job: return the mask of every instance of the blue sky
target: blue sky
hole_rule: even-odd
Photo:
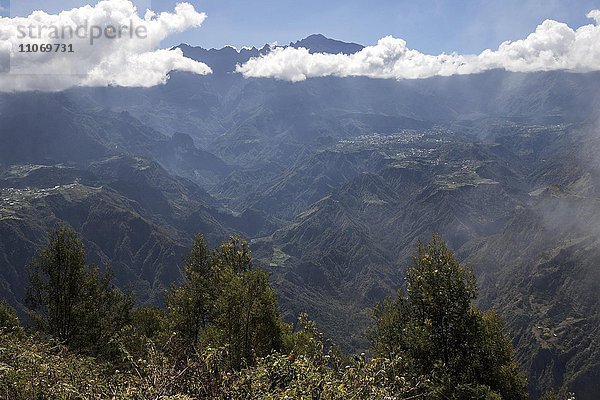
[[[405,39],[410,47],[425,53],[436,54],[443,52],[478,53],[487,48],[496,48],[502,41],[523,38],[545,19],[555,19],[576,27],[590,22],[585,16],[591,9],[600,9],[600,0],[504,0],[500,1],[482,0],[323,0],[187,0],[199,10],[208,13],[208,19],[200,28],[170,37],[165,46],[184,42],[205,47],[221,47],[228,44],[238,47],[245,45],[261,45],[274,42],[285,44],[313,33],[321,33],[337,39],[373,45],[380,38],[387,35]],[[89,2],[74,0],[12,0],[11,15],[24,15],[35,9],[43,9],[49,12],[75,7]],[[177,0],[134,0],[140,9],[149,6],[158,11],[172,9]],[[7,5],[8,0],[0,0],[1,4]]]

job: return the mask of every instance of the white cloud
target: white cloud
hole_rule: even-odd
[[[0,62],[10,54],[10,73],[0,74],[0,91],[46,90],[50,91],[61,90],[75,86],[103,86],[114,85],[130,87],[147,87],[165,83],[171,70],[185,71],[203,75],[212,72],[207,65],[184,57],[180,49],[156,49],[162,40],[172,34],[200,26],[207,16],[203,13],[199,13],[188,3],[177,4],[174,11],[157,14],[147,10],[143,16],[138,15],[138,11],[130,0],[102,0],[94,6],[89,5],[61,12],[56,15],[37,10],[27,17],[0,18]],[[63,48],[53,46],[52,51],[23,53],[19,51],[21,45],[56,44],[72,45],[73,53],[62,52]]]
[[[379,40],[377,45],[367,47],[357,53],[349,55],[337,54],[310,54],[307,49],[277,48],[267,55],[252,59],[235,69],[246,77],[268,77],[293,81],[300,81],[313,77],[336,76],[340,77],[359,76],[378,78],[411,79],[477,73],[492,69],[505,69],[509,71],[522,72],[565,70],[576,72],[600,71],[600,10],[593,10],[586,16],[595,20],[595,24],[586,25],[574,30],[563,23],[546,19],[535,31],[526,38],[518,41],[502,43],[496,51],[486,50],[478,55],[443,54],[439,55],[428,55],[407,47],[405,41],[388,36]]]

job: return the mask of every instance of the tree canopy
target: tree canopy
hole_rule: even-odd
[[[507,399],[526,398],[526,380],[515,361],[513,346],[504,331],[502,321],[493,311],[481,312],[472,303],[478,292],[472,269],[460,264],[439,235],[434,234],[431,242],[425,244],[419,243],[412,264],[406,271],[406,289],[399,291],[396,298],[386,300],[374,309],[375,325],[371,337],[377,355],[386,357],[403,356],[406,368],[418,374],[431,376],[437,390],[442,398],[476,398],[482,393]]]
[[[210,346],[226,347],[230,365],[237,369],[244,365],[252,365],[256,357],[263,357],[275,350],[282,350],[282,331],[284,324],[279,315],[276,294],[269,284],[268,273],[253,267],[251,253],[247,243],[236,237],[232,237],[210,252],[201,234],[195,237],[191,252],[184,267],[184,281],[178,286],[172,287],[167,293],[166,300],[168,311],[168,319],[171,329],[178,334],[181,343],[191,351],[197,351]]]
[[[211,251],[202,235],[197,235],[185,263],[182,280],[167,290],[165,298],[166,309],[155,307],[132,307],[131,298],[113,286],[111,276],[85,263],[85,248],[72,228],[60,226],[49,234],[49,242],[33,262],[28,300],[34,321],[33,330],[24,333],[12,307],[0,303],[0,393],[12,399],[53,398],[185,399],[200,398],[223,399],[439,399],[526,399],[525,380],[514,359],[513,349],[499,317],[494,312],[482,312],[472,305],[478,290],[471,269],[459,263],[440,237],[435,235],[430,243],[419,244],[411,266],[406,270],[406,288],[374,308],[374,325],[371,333],[372,345],[370,353],[346,355],[324,336],[306,314],[300,314],[295,327],[283,321],[279,313],[277,298],[267,273],[254,265],[248,243],[233,236]]]
[[[26,299],[32,319],[39,330],[64,343],[97,354],[107,350],[106,346],[128,320],[133,301],[131,295],[125,294],[112,284],[112,277],[108,268],[102,275],[96,266],[86,265],[86,252],[83,244],[74,229],[65,225],[61,225],[49,233],[49,242],[38,254],[31,264],[30,282]]]

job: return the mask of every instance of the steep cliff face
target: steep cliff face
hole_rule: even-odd
[[[517,209],[501,233],[466,244],[461,251],[466,260],[477,267],[483,282],[483,304],[497,307],[508,321],[509,330],[514,333],[520,359],[530,372],[530,388],[533,394],[539,394],[541,388],[549,388],[565,383],[582,398],[593,398],[600,388],[597,383],[599,356],[595,344],[600,338],[598,314],[600,309],[598,260],[600,255],[598,222],[600,207],[597,149],[600,143],[592,124],[559,138],[546,152],[538,168],[533,168],[531,176],[535,185],[542,185],[539,189],[530,193],[531,203],[525,208]]]

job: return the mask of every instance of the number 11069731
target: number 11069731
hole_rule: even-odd
[[[73,44],[50,44],[52,43],[44,44],[39,44],[35,43],[31,44],[19,44],[19,52],[22,53],[40,53],[38,52],[47,53],[53,52],[56,53],[74,53]]]

